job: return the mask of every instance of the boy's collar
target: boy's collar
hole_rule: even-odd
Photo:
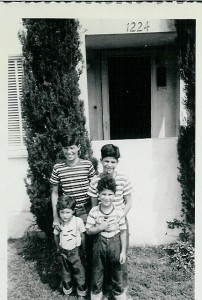
[[[101,204],[98,205],[98,206],[101,213],[106,214],[104,215],[109,215],[113,212],[115,208],[113,204],[112,205],[112,210],[108,213],[103,212],[101,208]]]

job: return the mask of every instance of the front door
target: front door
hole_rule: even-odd
[[[108,89],[109,101],[108,105],[109,113],[109,129],[110,133],[107,135],[112,139],[132,139],[151,138],[151,64],[150,57],[108,57]]]

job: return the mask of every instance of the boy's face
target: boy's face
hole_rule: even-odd
[[[78,153],[80,149],[80,145],[76,146],[78,145],[70,145],[62,148],[63,150],[63,152],[67,160],[68,161],[72,162],[78,158]]]
[[[71,220],[72,217],[74,212],[73,210],[69,208],[66,208],[59,211],[59,213],[60,217],[63,222],[67,222]]]
[[[101,158],[101,162],[103,166],[103,173],[108,174],[113,174],[115,170],[118,163],[118,160],[112,157],[106,157],[102,159]]]
[[[105,207],[108,207],[112,205],[112,201],[113,201],[115,195],[113,191],[108,189],[104,189],[103,191],[99,192],[99,194],[98,198],[101,202],[101,205]]]

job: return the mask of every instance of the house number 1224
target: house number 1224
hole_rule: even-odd
[[[149,27],[149,22],[147,21],[146,23],[140,22],[133,22],[127,23],[127,32],[144,32],[142,31],[146,32],[144,31],[148,32],[150,25]]]

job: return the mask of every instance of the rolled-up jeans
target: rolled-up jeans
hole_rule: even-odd
[[[93,252],[93,268],[92,272],[91,293],[91,298],[100,298],[99,295],[102,295],[103,284],[105,271],[107,270],[108,277],[107,279],[108,283],[112,286],[112,290],[115,298],[120,296],[124,293],[122,273],[122,268],[120,262],[120,256],[121,248],[120,235],[118,234],[111,238],[105,238],[100,234],[96,236],[94,241]]]
[[[66,250],[60,247],[60,252],[58,256],[58,260],[60,263],[61,269],[61,273],[63,289],[64,294],[68,294],[67,295],[71,294],[72,290],[72,276],[75,279],[77,287],[77,294],[80,296],[85,296],[87,293],[87,288],[85,276],[85,270],[82,261],[81,262],[79,247],[77,247],[71,250]]]

